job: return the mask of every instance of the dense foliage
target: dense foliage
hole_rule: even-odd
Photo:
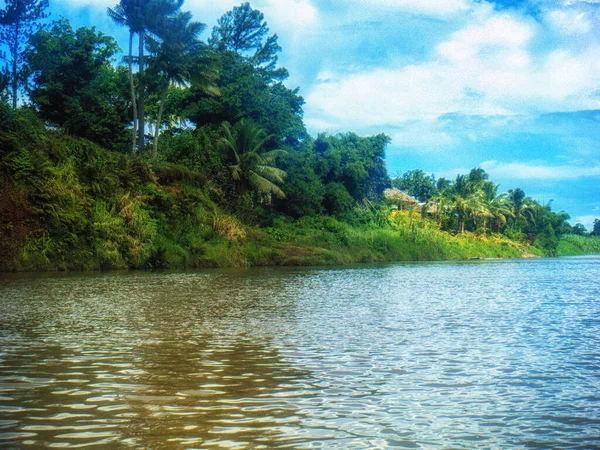
[[[245,3],[223,15],[206,44],[198,38],[204,26],[181,10],[182,0],[121,0],[108,15],[130,31],[130,45],[124,68],[117,64],[118,48],[114,39],[91,28],[73,29],[66,18],[39,29],[33,20],[22,57],[29,88],[25,106],[8,105],[8,89],[0,106],[0,270],[22,270],[189,267],[271,264],[322,264],[409,259],[435,259],[557,254],[560,237],[568,233],[586,235],[586,230],[567,225],[568,216],[528,198],[520,188],[501,193],[483,170],[476,169],[451,181],[413,170],[391,181],[385,166],[385,149],[391,139],[383,134],[363,138],[353,133],[310,137],[303,124],[300,91],[283,85],[288,72],[276,64],[280,48],[260,12]],[[133,58],[133,36],[139,37],[138,57]]]
[[[32,83],[29,92],[29,99],[39,116],[49,124],[60,128],[71,135],[87,138],[109,149],[120,149],[128,140],[129,134],[128,127],[130,120],[128,116],[129,102],[127,98],[127,78],[124,69],[113,67],[114,58],[118,51],[117,42],[112,38],[97,32],[92,28],[81,28],[75,31],[65,18],[53,23],[48,30],[42,30],[32,36],[26,55]]]
[[[479,234],[499,233],[517,240],[526,241],[542,250],[549,255],[556,255],[561,235],[572,233],[586,234],[581,223],[572,228],[568,223],[569,216],[564,212],[553,212],[549,203],[544,205],[527,196],[522,189],[518,188],[499,193],[497,184],[488,179],[488,174],[478,167],[465,175],[458,175],[455,180],[437,179],[432,175],[428,176],[419,170],[410,171],[392,181],[394,185],[424,202],[423,210],[437,219],[441,229],[452,230],[461,233],[468,231]]]

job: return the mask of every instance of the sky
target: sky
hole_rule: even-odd
[[[287,87],[298,87],[305,100],[304,120],[311,135],[352,131],[362,135],[385,133],[392,138],[386,158],[389,173],[394,176],[416,168],[450,179],[475,167],[484,168],[503,191],[519,187],[538,201],[569,213],[573,224],[581,222],[590,230],[595,217],[600,217],[600,10],[600,0],[272,0],[254,0],[251,7],[262,11],[271,31],[278,34],[281,47],[280,64],[290,71]],[[92,26],[117,38],[123,50],[127,48],[127,31],[111,23],[106,14],[106,6],[114,6],[118,0],[50,0],[51,19],[67,16],[75,26]],[[205,40],[219,17],[242,1],[218,0],[186,0],[183,9],[192,11],[196,20],[206,23]]]

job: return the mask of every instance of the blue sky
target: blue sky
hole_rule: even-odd
[[[600,0],[505,0],[493,2],[482,0],[255,0],[250,4],[263,12],[272,31],[278,33],[283,51],[279,60],[291,73],[287,86],[300,88],[305,101],[305,121],[310,133],[355,131],[361,134],[385,133],[393,137],[386,160],[392,176],[418,167],[437,176],[453,177],[479,165],[505,190],[518,187],[541,202],[552,201],[553,209],[568,211],[574,222],[583,222],[589,229],[594,218],[600,215]],[[106,7],[116,5],[116,0],[50,0],[53,17],[68,16],[75,26],[95,25],[99,30],[112,35],[126,48],[127,32],[114,26],[105,15]],[[242,2],[227,0],[186,0],[184,9],[193,11],[195,19],[208,24],[205,39],[221,14]]]

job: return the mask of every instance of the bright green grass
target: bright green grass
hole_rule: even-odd
[[[558,247],[558,256],[569,256],[591,254],[600,254],[600,237],[596,236],[566,235],[562,237]]]

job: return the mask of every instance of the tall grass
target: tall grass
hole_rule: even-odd
[[[584,236],[571,234],[563,236],[559,242],[558,251],[558,256],[569,256],[591,254],[600,254],[600,236]]]

